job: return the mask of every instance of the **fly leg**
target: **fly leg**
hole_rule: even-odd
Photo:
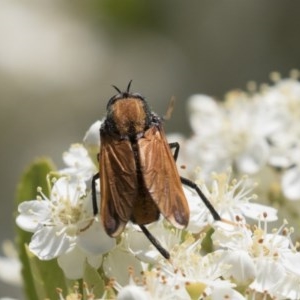
[[[180,179],[182,183],[183,184],[190,187],[195,190],[201,199],[212,215],[214,219],[214,220],[219,221],[222,219],[213,206],[197,185],[197,184],[190,180],[186,178],[182,177],[180,177]],[[172,149],[175,148],[175,149],[173,156],[175,161],[175,163],[178,157],[179,151],[180,146],[178,142],[172,142],[174,143],[169,143],[169,147]]]
[[[186,178],[182,177],[180,177],[182,184],[183,184],[192,188],[195,190],[201,199],[212,215],[215,221],[220,221],[221,219],[220,215],[218,213],[210,202],[200,189],[197,184],[190,180]]]
[[[92,196],[93,212],[94,216],[98,214],[99,211],[97,202],[96,185],[96,180],[100,178],[100,174],[99,173],[95,174],[92,178]]]
[[[175,148],[175,150],[173,154],[173,156],[176,163],[178,157],[180,146],[178,142],[171,142],[173,143],[169,143],[170,150],[171,149]]]
[[[152,235],[144,225],[139,225],[139,226],[143,232],[150,241],[156,248],[161,254],[164,258],[169,259],[170,257],[170,253],[162,247],[158,240]]]

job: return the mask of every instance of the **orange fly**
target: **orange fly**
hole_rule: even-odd
[[[138,225],[152,243],[165,258],[169,259],[170,255],[168,251],[163,248],[158,241],[145,226],[158,220],[161,213],[175,228],[185,228],[189,221],[189,207],[181,184],[187,185],[195,189],[213,216],[215,220],[220,220],[220,216],[195,183],[185,178],[179,176],[175,163],[179,150],[179,143],[168,143],[162,126],[163,119],[151,111],[145,99],[139,94],[130,92],[131,80],[126,91],[122,92],[114,86],[118,93],[109,100],[107,106],[107,115],[100,129],[101,146],[99,156],[99,167],[100,172],[94,175],[92,182],[92,194],[94,214],[98,214],[98,209],[96,193],[96,180],[100,177],[101,201],[100,211],[102,221],[107,234],[112,237],[116,237],[123,232],[126,224],[130,221]],[[175,149],[173,154],[171,149]]]

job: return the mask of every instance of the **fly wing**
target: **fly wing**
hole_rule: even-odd
[[[136,166],[130,142],[127,140],[122,140],[118,141],[102,132],[101,133],[101,147],[99,160],[100,166],[101,203],[101,217],[106,231],[109,235],[114,237],[119,235],[123,230],[126,224],[130,219],[132,212],[134,200],[136,199],[137,191]]]
[[[182,228],[188,225],[189,217],[189,209],[187,201],[183,191],[179,174],[171,151],[162,128],[159,126],[153,126],[146,131],[143,138],[138,140],[139,157],[143,176],[145,184],[152,198],[165,218],[173,225],[178,228]]]

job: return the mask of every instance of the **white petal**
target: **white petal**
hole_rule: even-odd
[[[295,274],[300,277],[300,254],[299,252],[293,253],[295,252],[285,252],[287,253],[282,253],[281,256],[282,262],[285,268],[289,271]]]
[[[87,261],[94,269],[98,269],[101,265],[103,260],[103,256],[101,255],[89,255],[88,253],[87,257]]]
[[[60,256],[59,256],[57,260],[59,265],[62,269],[66,277],[74,280],[82,278],[83,276],[84,271],[84,267],[86,256],[78,247],[75,247],[75,248],[68,252]]]
[[[100,143],[100,133],[101,121],[98,120],[92,124],[86,133],[83,140],[84,143],[87,148],[93,147],[97,147],[97,151],[99,151]]]
[[[263,220],[268,221],[270,222],[275,221],[278,219],[277,214],[277,209],[265,205],[254,203],[243,203],[245,204],[240,204],[240,208],[244,216],[256,220]]]
[[[78,167],[79,164],[82,164],[82,160],[86,158],[88,155],[88,153],[84,146],[80,144],[72,144],[67,152],[64,152],[63,157],[63,159],[66,165],[70,167]]]
[[[199,95],[192,95],[188,101],[188,108],[190,116],[190,123],[193,130],[196,134],[200,134],[202,135],[209,136],[218,132],[222,129],[223,116],[223,112],[221,108],[215,100],[209,96],[205,95],[197,94]]]
[[[18,212],[21,214],[16,218],[16,222],[19,227],[26,231],[33,232],[35,232],[40,224],[47,220],[50,216],[51,212],[50,211],[49,202],[46,200],[32,200],[30,201],[26,201],[21,203],[18,207]]]
[[[299,275],[287,274],[282,276],[281,280],[274,286],[273,290],[274,290],[273,294],[277,296],[278,299],[300,299],[300,292]]]
[[[59,235],[57,234],[58,230],[56,227],[51,227],[41,226],[35,233],[32,237],[31,241],[29,245],[29,249],[38,257],[42,260],[49,260],[54,258],[70,250],[75,245],[71,242],[70,238],[63,233]]]
[[[261,293],[270,292],[273,288],[281,279],[285,274],[285,272],[284,267],[280,264],[265,257],[264,257],[257,259],[256,266],[256,278],[253,283],[250,284],[250,288]]]
[[[127,250],[120,248],[122,247],[117,247],[107,255],[104,259],[103,264],[103,268],[105,275],[109,278],[111,277],[116,278],[117,282],[123,285],[127,284],[129,279],[129,267],[133,268],[135,275],[139,276],[143,270],[142,266],[140,261],[136,258]]]
[[[95,162],[93,162],[87,150],[83,145],[79,144],[73,144],[68,151],[63,154],[64,161],[68,167],[59,171],[61,174],[75,176],[83,178],[85,180],[89,180],[93,174],[97,171],[95,163],[97,163],[97,156],[95,153]],[[99,153],[99,148],[98,151]]]
[[[123,288],[122,288],[117,297],[118,300],[150,300],[151,298],[149,294],[141,287],[133,285],[128,285]]]
[[[81,232],[78,238],[78,246],[79,246],[87,252],[91,254],[103,254],[109,251],[116,246],[116,242],[115,238],[112,238],[107,235],[101,222],[95,221],[94,221],[92,225],[86,230],[82,232]]]
[[[238,167],[241,173],[245,173],[252,174],[257,172],[266,164],[268,156],[269,150],[269,149],[265,141],[261,139],[260,142],[255,141],[257,142],[251,145],[236,159]]]
[[[190,213],[190,217],[187,229],[189,231],[192,233],[199,233],[207,224],[207,218],[208,212],[200,198],[198,194],[193,190],[184,186],[183,188],[184,192],[185,195],[188,202]]]
[[[300,198],[300,168],[296,167],[293,168],[285,172],[282,177],[282,186],[283,192],[286,197],[291,200],[299,200]]]
[[[232,251],[225,251],[224,253],[224,257],[221,262],[232,266],[231,267],[228,271],[225,277],[229,279],[231,278],[240,285],[244,285],[245,286],[249,284],[255,277],[256,273],[255,270],[255,266],[253,260],[246,251],[240,250],[236,250]]]
[[[149,240],[142,231],[138,230],[133,229],[135,228],[130,228],[126,230],[128,246],[133,253],[137,257],[143,261],[150,262],[148,263],[153,263],[158,259],[156,258],[160,255],[156,248],[155,250],[153,245],[153,248]],[[153,236],[153,233],[151,229],[151,233]]]
[[[246,300],[246,298],[238,292],[231,288],[217,288],[215,289],[214,289],[210,296],[212,300],[218,300],[222,299],[231,300]]]
[[[270,247],[277,249],[278,252],[279,250],[281,255],[281,253],[285,253],[287,251],[291,251],[289,250],[290,242],[290,238],[287,236],[275,234],[266,234],[265,237],[265,243],[271,246],[266,246],[269,248],[272,248]]]
[[[220,223],[215,226],[214,225],[215,231],[212,236],[212,239],[214,243],[218,246],[235,250],[246,250],[252,247],[253,243],[252,238],[252,234],[251,230],[247,229],[246,226],[242,227],[237,227],[230,226],[232,227],[227,229],[222,226],[218,225],[222,222],[218,222]]]

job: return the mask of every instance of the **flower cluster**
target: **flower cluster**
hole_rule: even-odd
[[[202,171],[192,174],[198,185],[221,217],[222,221],[215,221],[196,192],[189,187],[183,187],[190,211],[190,222],[184,230],[176,229],[162,218],[146,227],[172,256],[169,260],[165,259],[134,224],[129,222],[118,239],[111,238],[105,233],[100,216],[94,216],[91,192],[91,179],[98,171],[97,155],[100,145],[99,135],[100,121],[95,122],[86,133],[82,144],[73,144],[63,156],[66,167],[58,171],[56,177],[49,173],[50,194],[46,195],[39,186],[37,198],[20,203],[16,221],[19,227],[33,234],[27,249],[41,261],[56,259],[65,277],[71,279],[86,279],[87,265],[90,272],[88,277],[101,278],[102,289],[97,289],[97,282],[86,294],[89,299],[200,299],[296,299],[300,299],[300,265],[299,244],[291,239],[294,229],[282,220],[278,228],[272,227],[273,222],[278,220],[277,209],[257,202],[266,202],[265,198],[271,194],[273,181],[280,179],[283,194],[290,200],[299,199],[300,145],[300,84],[294,77],[284,80],[278,80],[273,87],[265,87],[262,91],[236,92],[228,94],[224,102],[217,102],[208,96],[196,95],[190,99],[189,106],[194,135],[188,139],[182,139],[182,154],[178,159],[188,167],[183,172],[193,171],[198,164]],[[76,292],[67,296],[58,288],[60,299],[81,299],[84,289],[76,288]],[[100,183],[97,179],[97,194],[101,201]],[[261,186],[266,187],[267,193]]]
[[[190,97],[188,106],[190,117],[190,123],[194,133],[190,139],[186,140],[185,151],[185,164],[201,166],[201,175],[205,178],[209,177],[212,171],[217,172],[222,171],[230,166],[239,174],[261,174],[265,172],[271,167],[280,174],[280,181],[283,193],[289,200],[300,200],[300,150],[300,84],[297,79],[299,71],[293,70],[290,78],[281,80],[279,74],[273,73],[272,78],[276,83],[272,86],[263,85],[261,90],[255,90],[253,82],[249,92],[236,90],[228,93],[223,101],[217,101],[207,95],[194,95]]]

